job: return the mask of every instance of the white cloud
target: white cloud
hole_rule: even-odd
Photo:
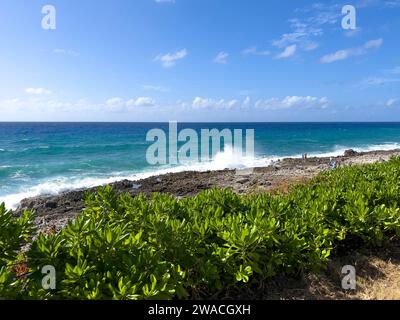
[[[345,32],[345,36],[349,37],[353,37],[357,36],[362,32],[362,28],[361,27],[357,27],[357,28],[353,30],[349,30]]]
[[[18,108],[21,104],[21,100],[17,98],[12,98],[14,99],[7,99],[0,101],[0,109],[11,110],[9,109],[14,109]]]
[[[285,33],[277,40],[272,41],[272,45],[279,48],[283,49],[295,44],[297,44],[299,48],[306,51],[310,51],[315,49],[320,45],[312,39],[323,35],[323,30],[320,26],[326,22],[320,21],[314,21],[310,18],[307,20],[301,20],[297,18],[289,19],[290,27],[293,31],[288,33]]]
[[[249,108],[251,105],[251,99],[248,95],[243,102],[242,105],[244,108]]]
[[[339,50],[334,53],[323,56],[320,60],[320,62],[325,64],[347,59],[351,54],[351,50]]]
[[[372,86],[382,86],[393,83],[397,83],[400,82],[400,79],[391,78],[381,77],[370,77],[361,81],[361,86],[367,86],[365,87]]]
[[[110,108],[110,110],[117,111],[124,111],[126,107],[145,107],[154,106],[156,101],[152,98],[148,97],[139,97],[135,99],[131,99],[126,101],[124,99],[117,97],[113,97],[115,98],[111,98],[106,101],[106,106]]]
[[[61,49],[55,49],[54,48],[53,53],[57,54],[61,54],[73,56],[79,56],[79,53],[75,51],[71,50]]]
[[[229,100],[221,99],[217,100],[213,99],[198,97],[196,97],[193,101],[191,106],[195,109],[207,109],[211,108],[220,109],[231,109],[239,106],[240,105],[239,101],[235,100]]]
[[[395,98],[391,98],[393,99],[390,99],[387,101],[386,106],[391,107],[399,104],[400,100]]]
[[[250,97],[248,96],[243,100],[239,101],[234,99],[229,100],[223,99],[214,99],[197,97],[192,101],[192,109],[225,109],[229,110],[236,109],[247,109],[254,107],[258,109],[271,110],[281,110],[294,108],[301,109],[324,109],[328,107],[330,103],[327,97],[301,96],[287,96],[283,99],[275,98],[271,98],[263,100],[258,100],[253,103]]]
[[[50,94],[53,92],[49,90],[44,88],[35,88],[29,87],[31,88],[26,88],[25,91],[27,94],[40,95],[46,94]]]
[[[111,106],[117,106],[122,105],[124,101],[122,100],[124,99],[117,97],[113,97],[115,98],[111,98],[106,101],[106,105]]]
[[[148,107],[155,106],[156,103],[154,99],[149,97],[140,97],[136,99],[131,99],[127,101],[126,105],[128,106],[141,107]]]
[[[222,51],[217,54],[217,56],[213,59],[214,63],[223,64],[227,64],[227,59],[229,55],[228,53]]]
[[[162,63],[163,67],[168,68],[172,67],[177,63],[175,62],[184,58],[188,55],[188,53],[186,49],[183,49],[175,53],[162,54],[158,55],[155,59],[155,61],[159,61]]]
[[[60,113],[78,113],[82,112],[101,113],[113,113],[128,112],[131,107],[144,107],[155,106],[156,104],[155,99],[148,97],[139,97],[135,99],[128,100],[118,97],[113,97],[101,102],[91,102],[85,99],[80,99],[76,101],[64,101],[54,98],[47,98],[44,96],[31,96],[25,99],[8,99],[0,101],[0,109],[12,110],[20,112],[47,113],[59,112]]]
[[[303,44],[302,45],[303,50],[308,51],[312,51],[318,48],[319,46],[319,44],[315,42],[309,41],[311,42],[307,42]]]
[[[346,49],[337,51],[335,53],[324,55],[326,56],[321,57],[320,62],[320,63],[327,64],[346,59],[353,56],[358,56],[362,55],[367,54],[369,50],[374,49],[378,49],[383,43],[383,39],[381,38],[379,39],[371,40],[365,43],[363,46],[359,47]]]
[[[296,53],[297,47],[297,45],[293,44],[295,45],[291,45],[285,48],[282,53],[281,53],[275,57],[279,59],[288,58],[292,56]]]
[[[271,52],[267,50],[260,51],[256,48],[258,47],[251,47],[242,51],[242,54],[245,55],[265,56],[267,56],[271,55]]]
[[[291,28],[293,29],[293,32],[284,34],[277,40],[272,41],[272,45],[280,48],[284,48],[296,43],[304,43],[311,42],[310,38],[320,36],[323,34],[323,30],[321,28],[312,26],[309,22],[303,22],[298,19],[289,20]]]
[[[241,109],[250,108],[251,106],[251,98],[248,96],[243,99],[244,100],[228,99],[217,99],[197,97],[193,100],[191,105],[193,109],[224,109],[228,110],[237,109]]]
[[[365,43],[364,46],[365,49],[376,49],[380,47],[383,43],[383,39],[381,38],[375,40],[371,40]]]
[[[325,33],[326,35],[328,29],[335,32],[339,30],[340,22],[343,16],[342,13],[342,4],[338,3],[324,3],[323,1],[319,1],[308,6],[307,7],[295,9],[296,17],[288,20],[290,29],[290,31],[282,34],[279,38],[272,41],[272,45],[278,48],[283,49],[295,44],[297,44],[297,51],[311,51],[316,49],[319,47],[318,38],[321,38]],[[357,28],[356,30],[344,32],[345,35],[350,37],[360,33],[361,28]],[[367,1],[369,6],[371,1],[375,1],[376,0],[360,0],[355,6],[360,7],[365,6]],[[341,60],[344,52],[339,52],[337,55]],[[393,1],[400,1],[400,0],[390,0]]]
[[[390,8],[396,8],[400,7],[400,0],[387,0],[389,1],[385,1],[385,7]]]
[[[277,56],[280,58],[286,58],[294,54],[296,52],[303,51],[307,52],[315,50],[320,46],[316,39],[324,35],[326,27],[334,27],[339,21],[341,17],[341,7],[337,4],[331,4],[327,5],[320,2],[313,4],[307,8],[297,9],[295,11],[299,16],[288,20],[290,31],[282,34],[279,38],[274,40],[271,42],[272,46],[276,47],[284,51]],[[251,48],[245,53],[250,54],[255,50]]]
[[[101,109],[98,104],[92,104],[87,101],[82,99],[75,101],[62,101],[55,99],[49,99],[42,96],[37,96],[33,97],[30,97],[26,99],[12,99],[4,100],[0,102],[0,108],[14,109],[20,113],[30,112],[37,113],[61,112],[78,113],[84,111],[89,111],[93,112]]]
[[[300,96],[287,96],[283,98],[273,98],[262,100],[253,100],[248,96],[238,99],[220,99],[206,98],[199,96],[190,101],[178,101],[174,103],[166,103],[159,105],[153,98],[144,96],[128,100],[120,97],[115,97],[102,101],[95,102],[82,99],[75,101],[66,101],[48,98],[44,96],[33,96],[22,99],[10,99],[0,101],[0,110],[4,110],[15,114],[56,115],[87,115],[95,117],[113,116],[116,114],[127,114],[134,111],[154,113],[167,112],[167,115],[180,110],[193,114],[196,110],[201,113],[217,110],[221,112],[237,112],[244,110],[258,112],[256,109],[271,111],[288,110],[304,110],[308,109],[315,110],[323,109],[328,107],[330,103],[326,97]],[[393,100],[392,105],[396,105]],[[157,109],[153,109],[156,105]]]
[[[257,108],[269,110],[278,110],[296,108],[306,109],[309,108],[326,109],[329,105],[329,101],[327,97],[300,96],[286,96],[285,98],[281,99],[276,98],[272,98],[264,100],[260,100],[256,101],[255,106]]]

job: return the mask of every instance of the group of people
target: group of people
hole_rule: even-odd
[[[332,160],[332,156],[330,159],[329,166],[329,168],[332,169],[332,170],[337,168],[338,166],[338,164],[336,160]]]
[[[331,156],[330,158],[329,167],[331,169],[335,169],[340,166],[342,165],[342,159],[343,161],[342,157],[334,158],[334,160]]]

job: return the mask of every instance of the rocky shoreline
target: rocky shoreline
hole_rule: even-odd
[[[119,193],[125,192],[135,195],[139,193],[150,194],[156,192],[162,192],[171,194],[177,197],[193,196],[203,190],[215,187],[224,188],[233,188],[237,193],[244,194],[259,192],[265,192],[286,191],[292,184],[305,182],[323,170],[329,170],[329,162],[336,161],[340,166],[385,161],[395,155],[400,156],[400,149],[387,151],[375,151],[358,153],[352,150],[347,150],[343,156],[333,157],[300,159],[296,158],[286,158],[268,166],[243,170],[227,170],[200,172],[187,172],[171,173],[135,181],[124,180],[109,184]],[[40,231],[45,231],[49,229],[58,230],[65,226],[69,219],[73,219],[84,207],[83,197],[86,191],[96,191],[96,188],[69,191],[53,196],[40,196],[22,200],[16,211],[16,215],[23,210],[36,210],[35,224]]]

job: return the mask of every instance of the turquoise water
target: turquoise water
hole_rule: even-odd
[[[135,179],[159,173],[186,170],[203,170],[266,165],[273,159],[290,156],[297,157],[304,153],[311,155],[341,155],[345,149],[351,148],[362,151],[400,148],[400,123],[233,123],[212,123],[178,124],[178,129],[191,128],[198,132],[202,129],[255,129],[255,158],[239,158],[232,154],[221,153],[214,161],[205,164],[150,166],[146,160],[146,151],[152,142],[146,142],[146,135],[149,130],[161,127],[168,135],[168,124],[142,123],[0,123],[0,202],[4,201],[8,207],[15,207],[22,198],[42,194],[52,194],[71,189],[94,186],[126,178]]]

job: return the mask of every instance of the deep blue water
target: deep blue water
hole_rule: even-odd
[[[291,156],[299,156],[303,153],[314,155],[331,155],[342,154],[345,149],[351,148],[361,150],[393,149],[400,147],[400,123],[218,123],[178,124],[179,131],[184,128],[192,128],[198,132],[202,129],[255,129],[255,159],[232,159],[233,155],[220,156],[212,163],[206,165],[152,166],[146,160],[146,151],[152,142],[146,142],[146,135],[149,130],[161,127],[168,135],[168,124],[146,123],[0,123],[0,202],[4,200],[9,207],[13,207],[24,197],[47,193],[54,193],[69,189],[92,186],[125,178],[134,179],[164,171],[191,169],[218,169],[228,167],[261,165],[266,164],[273,158]]]

